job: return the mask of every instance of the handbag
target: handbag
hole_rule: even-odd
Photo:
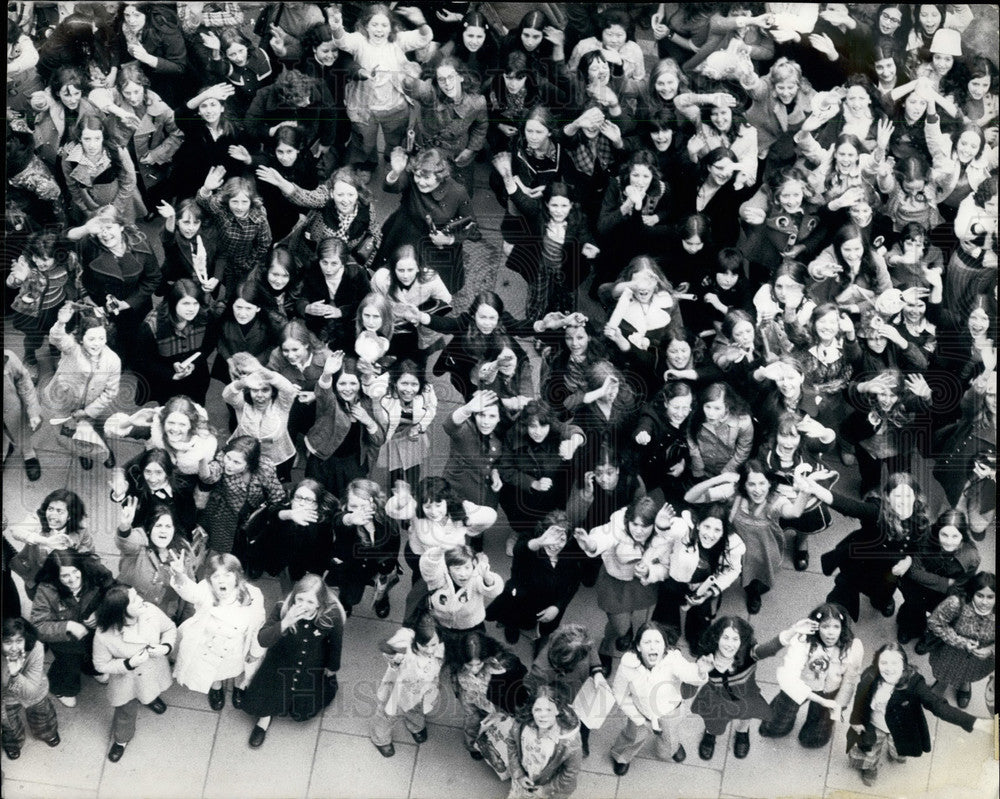
[[[259,565],[268,527],[267,523],[270,519],[269,506],[265,500],[262,504],[255,509],[251,509],[249,504],[245,502],[238,518],[236,539],[234,543],[234,552],[239,558],[245,569],[248,578],[255,579],[261,576],[262,570]],[[237,547],[238,543],[242,543],[242,553],[237,554]]]
[[[499,711],[489,714],[481,723],[479,731],[474,743],[475,748],[479,752],[501,780],[506,780],[510,778],[509,759],[507,740],[513,725],[513,718],[505,713]]]

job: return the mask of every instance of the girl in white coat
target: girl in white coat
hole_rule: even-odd
[[[669,757],[679,763],[686,759],[686,753],[678,738],[678,723],[681,719],[682,683],[699,686],[705,683],[711,667],[710,659],[702,658],[697,663],[687,660],[676,646],[677,633],[654,622],[649,622],[639,626],[630,650],[623,655],[615,676],[612,689],[618,704],[626,715],[626,725],[612,745],[611,757],[615,774],[621,776],[628,772],[631,760],[637,755],[653,733],[656,744],[656,756],[663,761]]]
[[[194,615],[180,626],[181,639],[174,671],[176,681],[194,691],[208,694],[209,703],[213,710],[221,710],[225,702],[224,681],[234,678],[234,706],[238,706],[240,696],[264,653],[257,640],[257,633],[266,620],[263,596],[259,588],[247,583],[239,561],[234,555],[214,553],[207,560],[206,579],[196,583],[187,576],[184,560],[177,552],[171,555],[171,585],[182,599],[194,605]]]

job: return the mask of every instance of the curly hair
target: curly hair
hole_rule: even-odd
[[[730,534],[728,508],[719,502],[707,506],[693,509],[692,513],[695,523],[688,536],[688,546],[696,548],[705,558],[711,573],[716,573],[721,566],[728,562],[727,555]],[[710,548],[703,547],[700,538],[699,531],[700,525],[710,518],[718,519],[721,523],[723,532],[718,541]]]
[[[698,643],[697,652],[698,656],[707,655],[714,655],[717,651],[720,638],[725,630],[732,629],[739,635],[740,645],[733,659],[733,669],[737,671],[746,666],[756,642],[753,627],[745,620],[736,616],[724,616],[715,619],[702,635]]]

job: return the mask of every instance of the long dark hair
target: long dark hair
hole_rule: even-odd
[[[42,531],[46,533],[50,532],[46,516],[46,511],[53,502],[60,501],[67,506],[67,534],[79,534],[84,528],[86,513],[85,506],[79,495],[67,488],[60,488],[52,491],[44,498],[37,512],[41,525]]]
[[[523,52],[528,56],[529,61],[533,58],[551,58],[554,46],[544,37],[536,49],[531,52],[524,50],[521,39],[523,31],[527,29],[542,31],[553,23],[545,13],[536,9],[525,14],[515,29],[510,32],[504,41],[504,50],[515,49]]]
[[[97,628],[103,632],[113,629],[120,631],[124,625],[127,618],[127,608],[130,600],[129,595],[130,587],[122,584],[115,584],[106,591],[95,613]]]
[[[499,51],[497,39],[485,15],[479,11],[469,11],[464,16],[452,39],[454,46],[453,53],[455,58],[464,64],[468,64],[471,59],[476,58],[480,63],[492,65],[497,63],[499,58]],[[483,29],[485,34],[485,40],[479,51],[472,53],[466,47],[463,36],[464,30],[469,27],[478,27]]]
[[[728,562],[726,556],[730,536],[728,507],[721,503],[714,503],[706,507],[692,509],[691,513],[695,522],[688,536],[688,546],[694,548],[703,555],[712,574],[716,574],[721,566]],[[720,520],[723,531],[719,540],[710,548],[703,547],[699,534],[699,524],[710,518],[716,518]]]
[[[851,621],[845,609],[840,604],[825,602],[811,611],[808,618],[819,623],[828,620],[837,620],[841,625],[841,633],[837,643],[841,659],[846,657],[853,643],[855,636],[851,625]],[[824,647],[818,630],[809,637],[810,648]]]
[[[177,553],[193,555],[193,550],[184,537],[177,512],[173,507],[162,503],[155,503],[141,522],[148,538],[152,528],[161,517],[168,516],[174,525],[174,533],[172,538],[165,548]],[[149,547],[155,546],[150,542]]]
[[[508,338],[503,324],[504,304],[501,298],[494,291],[482,291],[475,295],[469,309],[470,323],[463,335],[464,342],[468,351],[475,352],[494,350],[499,351],[501,338]],[[495,310],[500,318],[495,329],[489,334],[482,334],[476,325],[474,318],[477,311],[483,304]]]
[[[74,550],[55,550],[50,553],[37,573],[35,580],[38,585],[46,583],[54,587],[60,597],[65,598],[70,595],[69,589],[65,587],[59,578],[60,568],[70,567],[78,569],[82,576],[81,594],[87,590],[95,588],[103,591],[114,582],[109,570],[101,564],[99,557],[93,553],[87,553]]]
[[[317,480],[310,478],[305,478],[294,485],[289,494],[289,499],[285,506],[290,507],[295,494],[299,488],[305,487],[314,494],[317,504],[317,524],[323,524],[331,517],[337,506],[337,499]]]
[[[996,593],[996,580],[995,573],[991,572],[979,572],[965,582],[962,594],[965,603],[971,603],[975,594],[984,588],[988,588]]]
[[[840,287],[846,287],[854,280],[863,276],[869,278],[874,284],[876,275],[876,265],[872,255],[873,248],[859,227],[851,222],[842,226],[833,236],[832,245],[836,262],[844,269],[836,279]],[[851,276],[849,268],[843,258],[841,251],[842,244],[855,239],[862,241],[863,253],[857,275]]]
[[[662,637],[665,644],[665,650],[668,652],[676,648],[677,641],[679,640],[679,631],[672,626],[666,626],[654,621],[650,621],[642,623],[636,631],[632,642],[629,648],[639,659],[645,667],[639,647],[643,636],[646,632],[651,631],[659,633]]]
[[[70,140],[75,143],[79,144],[84,130],[99,130],[103,136],[102,146],[111,163],[111,167],[117,179],[121,180],[124,176],[125,168],[118,148],[114,146],[115,136],[110,123],[93,114],[82,114],[78,119],[71,133]]]
[[[181,278],[168,288],[164,300],[157,311],[155,332],[158,337],[172,335],[175,327],[179,320],[176,314],[176,305],[181,299],[192,297],[198,301],[200,308],[198,314],[190,324],[194,326],[206,325],[208,314],[206,309],[207,299],[205,294],[193,279]]]

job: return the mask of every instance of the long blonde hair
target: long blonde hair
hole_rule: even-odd
[[[315,620],[316,626],[322,629],[329,629],[334,626],[338,617],[342,626],[346,619],[346,613],[335,593],[326,585],[321,577],[312,573],[307,573],[298,580],[282,603],[279,616],[284,619],[294,603],[296,597],[301,594],[312,594],[317,599],[318,605],[317,615]]]

